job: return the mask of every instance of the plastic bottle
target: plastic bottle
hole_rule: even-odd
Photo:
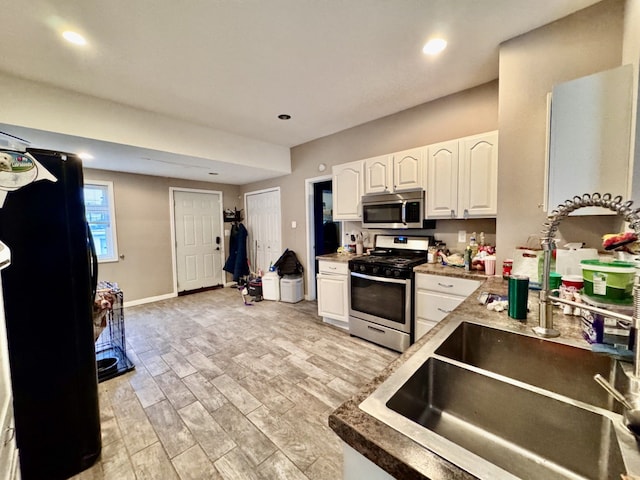
[[[477,254],[478,252],[478,244],[476,240],[476,232],[473,232],[470,238],[469,247],[471,250],[471,256],[472,260]]]
[[[467,246],[464,253],[464,267],[466,271],[470,271],[471,267],[472,259],[472,251],[470,246]]]

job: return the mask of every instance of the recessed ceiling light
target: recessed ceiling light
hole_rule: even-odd
[[[291,115],[285,114],[282,114],[278,115],[278,118],[282,120],[287,120],[291,119]]]
[[[78,153],[78,155],[82,160],[90,160],[94,159],[94,156],[89,153],[85,152]]]
[[[78,45],[82,46],[87,44],[87,42],[85,38],[80,34],[76,32],[72,31],[66,31],[62,33],[63,38],[69,42]]]
[[[423,49],[423,53],[429,55],[433,55],[437,54],[441,52],[446,48],[447,44],[446,40],[439,38],[429,40],[424,46]]]

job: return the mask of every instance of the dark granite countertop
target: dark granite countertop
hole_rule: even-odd
[[[500,277],[489,277],[457,268],[431,264],[416,267],[415,271],[419,273],[430,273],[467,278],[484,279],[483,284],[446,318],[421,338],[357,394],[335,410],[329,417],[329,425],[345,443],[395,477],[402,479],[444,479],[449,480],[470,479],[475,477],[459,468],[373,417],[359,409],[358,405],[376,390],[378,386],[414,354],[438,331],[448,322],[461,317],[476,320],[501,328],[530,333],[532,327],[537,326],[538,310],[538,292],[529,290],[529,303],[530,309],[526,321],[522,322],[510,318],[506,311],[498,312],[488,310],[478,302],[478,294],[485,291],[503,295],[507,295],[507,282]],[[579,317],[565,316],[558,312],[554,317],[554,325],[561,333],[561,337],[555,341],[576,345],[587,346],[587,342],[582,339],[580,321]]]

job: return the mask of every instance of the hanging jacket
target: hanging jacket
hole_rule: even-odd
[[[247,243],[248,231],[241,222],[232,226],[230,234],[230,252],[223,269],[231,274],[234,282],[238,282],[240,278],[249,274],[249,267],[247,257]]]

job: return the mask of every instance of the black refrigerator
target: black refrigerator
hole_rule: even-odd
[[[95,351],[93,332],[92,313],[97,277],[97,262],[85,216],[83,193],[83,177],[81,160],[73,155],[29,148],[26,155],[0,150],[0,188],[7,194],[0,209],[0,238],[11,250],[12,264],[2,271],[2,280],[15,418],[16,438],[23,480],[65,479],[91,466],[100,455],[101,443]]]

